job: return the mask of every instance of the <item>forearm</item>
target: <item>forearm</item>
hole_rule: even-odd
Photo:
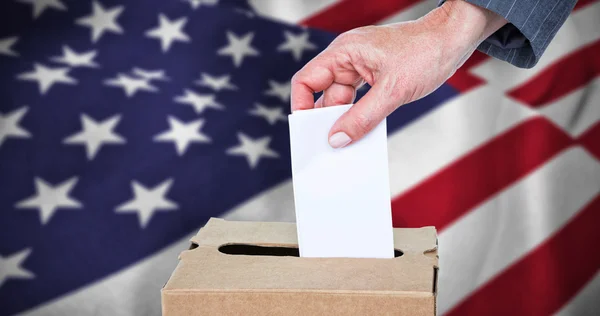
[[[459,68],[479,45],[487,38],[507,23],[505,19],[491,11],[485,9],[462,0],[447,0],[439,7],[433,10],[428,14],[420,19],[425,23],[442,34],[444,49],[448,58],[459,56],[455,67]]]

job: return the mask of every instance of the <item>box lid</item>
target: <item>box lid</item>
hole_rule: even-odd
[[[305,258],[290,256],[288,254],[297,254],[297,242],[295,223],[229,221],[213,218],[191,239],[192,245],[189,250],[184,251],[179,255],[180,262],[162,291],[178,290],[193,291],[306,291],[387,293],[428,294],[435,293],[438,262],[436,231],[434,227],[414,228],[394,228],[394,244],[396,249],[402,252],[401,256],[391,259],[329,258]],[[248,255],[243,253],[244,249],[250,252],[261,253],[264,255]],[[274,249],[264,247],[284,247]]]

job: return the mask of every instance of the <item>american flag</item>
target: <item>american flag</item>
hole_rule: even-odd
[[[294,221],[287,120],[291,76],[341,32],[357,27],[416,19],[431,10],[438,1],[396,0],[391,1],[331,0],[320,1],[232,0],[144,1],[6,0],[0,4],[0,296],[0,315],[160,315],[160,290],[177,263],[177,254],[189,246],[188,239],[210,217],[262,221]],[[598,315],[600,308],[600,252],[596,251],[600,235],[600,92],[600,1],[581,0],[536,67],[525,71],[477,52],[448,82],[426,98],[401,107],[388,118],[389,158],[394,226],[403,227],[436,226],[440,233],[440,271],[438,309],[442,315]]]

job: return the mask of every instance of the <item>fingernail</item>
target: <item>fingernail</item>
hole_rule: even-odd
[[[342,132],[338,132],[334,134],[329,138],[329,144],[334,148],[340,148],[345,146],[351,142],[351,139],[346,133]]]

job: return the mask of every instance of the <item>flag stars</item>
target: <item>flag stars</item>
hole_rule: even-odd
[[[33,15],[34,19],[38,18],[43,12],[50,8],[62,11],[66,11],[67,7],[59,0],[18,0],[18,2],[24,3],[32,5],[33,9]]]
[[[164,14],[159,14],[159,26],[146,32],[146,37],[156,38],[161,41],[161,47],[163,52],[167,52],[170,48],[174,41],[186,42],[190,42],[189,36],[183,32],[183,28],[187,22],[187,18],[182,18],[172,21],[167,18]]]
[[[92,11],[91,15],[80,18],[76,20],[76,24],[91,28],[91,40],[95,43],[100,39],[105,32],[109,32],[117,34],[123,34],[123,29],[117,22],[117,20],[124,10],[124,6],[115,6],[107,10],[98,1],[94,1],[92,5]]]
[[[254,33],[250,32],[241,37],[235,36],[237,35],[229,31],[226,34],[228,42],[228,45],[218,50],[216,54],[223,56],[231,56],[234,64],[236,67],[240,67],[243,63],[243,59],[247,56],[258,56],[261,54],[256,49],[251,46],[251,43],[254,37]]]
[[[18,41],[18,37],[14,36],[12,37],[8,37],[0,39],[0,55],[14,56],[18,56],[17,52],[13,50],[12,46]]]
[[[279,121],[287,121],[286,115],[284,115],[282,107],[269,107],[256,103],[255,108],[250,111],[250,115],[264,118],[270,125],[275,125]]]
[[[243,133],[238,133],[238,139],[240,143],[236,146],[228,149],[226,152],[227,154],[235,156],[244,156],[246,159],[251,169],[256,168],[261,158],[278,158],[279,154],[268,147],[271,141],[271,137],[267,136],[261,138],[255,139],[251,138]]]
[[[205,109],[210,108],[221,110],[225,107],[219,103],[215,101],[215,96],[211,94],[200,94],[190,90],[186,89],[184,91],[185,94],[181,96],[177,96],[174,101],[178,103],[189,104],[195,109],[196,113],[201,114]]]
[[[100,66],[93,60],[96,56],[97,52],[93,50],[86,52],[78,53],[73,50],[68,46],[63,46],[63,55],[51,58],[51,60],[60,63],[65,64],[71,67],[87,67],[96,68]]]
[[[9,279],[32,279],[36,276],[30,271],[22,267],[24,263],[27,259],[31,253],[31,248],[27,248],[7,256],[0,255],[0,288]]]
[[[7,137],[18,138],[27,138],[31,137],[30,133],[26,130],[22,128],[19,124],[21,120],[28,111],[28,107],[22,107],[15,110],[8,114],[4,115],[0,114],[0,148]]]
[[[132,181],[132,189],[133,187],[134,198],[119,206],[115,211],[117,213],[137,213],[139,223],[141,228],[145,228],[148,224],[154,214],[159,211],[172,211],[178,209],[178,205],[174,202],[167,199],[165,196],[173,184],[173,179],[168,179],[151,189],[149,189],[136,181]]]
[[[270,89],[264,92],[265,96],[266,95],[278,97],[281,101],[286,103],[289,102],[290,97],[291,93],[291,83],[289,82],[279,83],[275,81],[269,79],[268,83],[270,87]]]
[[[237,90],[238,88],[230,82],[230,75],[224,75],[219,77],[210,75],[205,73],[201,73],[201,79],[194,82],[198,85],[208,87],[216,91],[227,90]]]
[[[137,76],[141,78],[145,79],[149,81],[155,80],[160,81],[167,81],[170,79],[166,76],[166,72],[163,70],[147,70],[135,67],[132,69],[132,73]]]
[[[123,144],[126,142],[124,138],[113,131],[113,130],[120,121],[120,116],[116,115],[105,120],[99,123],[85,114],[82,114],[81,119],[83,129],[79,132],[71,136],[67,137],[64,141],[65,144],[81,144],[85,146],[88,160],[92,160],[104,144]]]
[[[287,31],[285,31],[284,34],[285,38],[285,42],[280,45],[277,49],[278,51],[283,52],[287,51],[291,52],[293,56],[296,61],[300,61],[304,50],[314,50],[318,47],[309,41],[309,33],[305,32],[298,35]]]
[[[208,6],[213,6],[217,4],[218,2],[218,0],[185,0],[183,1],[189,3],[193,10],[194,9],[195,10],[196,9],[203,5]]]
[[[208,143],[212,140],[205,134],[201,133],[201,129],[204,124],[204,120],[200,119],[186,123],[184,123],[176,118],[169,115],[168,121],[170,129],[156,136],[154,140],[158,142],[174,142],[178,155],[181,156],[185,153],[187,149],[192,142],[203,143]]]
[[[118,74],[116,78],[107,80],[103,83],[108,86],[121,87],[124,91],[127,97],[133,97],[138,91],[157,92],[158,90],[155,86],[151,85],[148,79],[142,78],[137,78],[124,74]]]
[[[21,209],[28,209],[37,208],[40,213],[41,224],[45,226],[57,210],[72,209],[78,209],[82,208],[81,202],[69,197],[69,193],[77,183],[78,179],[77,177],[73,177],[59,184],[53,186],[42,179],[36,177],[35,180],[36,194],[24,200],[17,203],[15,207]]]
[[[17,78],[21,80],[32,81],[36,81],[39,86],[39,90],[42,95],[46,93],[54,84],[60,83],[74,85],[78,81],[68,75],[70,68],[53,68],[47,67],[41,64],[35,63],[34,66],[34,70],[29,72],[18,75]]]

